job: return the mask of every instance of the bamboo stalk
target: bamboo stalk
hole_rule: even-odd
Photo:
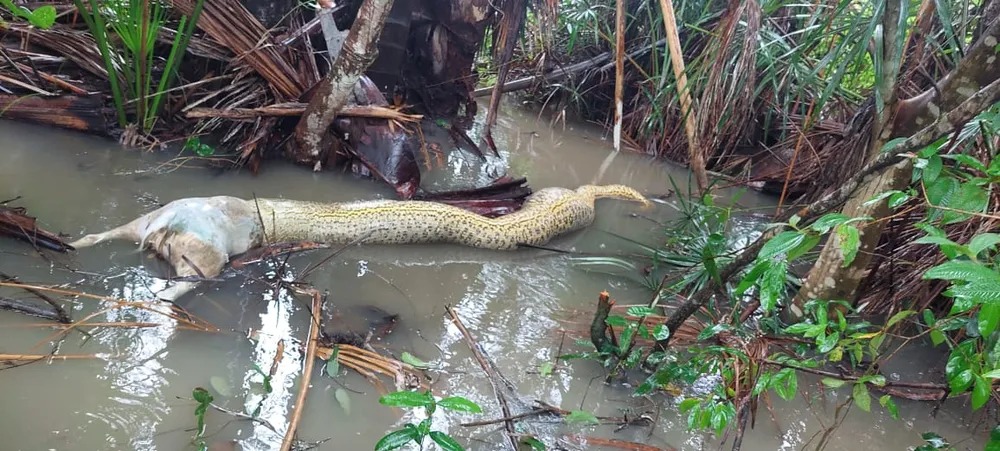
[[[624,71],[625,43],[625,13],[624,0],[616,0],[616,24],[615,81],[614,104],[615,106],[613,132],[613,145],[616,152],[620,151],[623,113]]]
[[[662,12],[668,47],[670,54],[672,66],[676,81],[676,88],[680,97],[681,113],[685,121],[685,133],[688,141],[690,168],[694,173],[699,190],[703,192],[708,186],[708,180],[703,153],[698,142],[695,116],[692,110],[692,98],[687,83],[685,64],[679,40],[672,0],[659,0]]]

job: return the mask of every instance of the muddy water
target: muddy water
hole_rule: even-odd
[[[206,416],[206,441],[222,449],[275,450],[288,421],[303,363],[299,343],[308,332],[307,303],[262,281],[277,268],[262,264],[204,288],[180,302],[188,310],[222,328],[221,334],[189,331],[156,312],[82,299],[64,301],[76,320],[99,311],[92,321],[153,322],[160,326],[140,329],[97,328],[54,341],[53,330],[37,326],[41,321],[0,311],[0,353],[45,353],[57,345],[60,353],[94,356],[67,362],[39,363],[0,372],[1,450],[190,449],[196,423],[192,389],[206,387],[221,407],[258,415],[277,430],[212,410]],[[649,295],[634,275],[587,272],[565,257],[541,251],[490,252],[445,245],[371,246],[348,249],[304,278],[329,294],[332,322],[357,323],[358,311],[375,307],[401,315],[393,333],[375,347],[398,355],[405,350],[435,366],[433,388],[438,395],[464,395],[485,407],[483,416],[450,415],[434,423],[473,449],[504,449],[502,430],[494,426],[462,428],[457,423],[501,416],[488,383],[457,329],[444,318],[444,305],[453,305],[475,337],[525,399],[612,416],[648,413],[659,420],[652,426],[635,426],[616,433],[611,426],[563,428],[537,423],[525,430],[550,441],[571,434],[621,438],[664,448],[697,449],[717,447],[716,437],[688,432],[674,398],[653,409],[648,400],[631,398],[628,387],[600,384],[601,370],[593,362],[560,363],[550,376],[538,372],[559,353],[583,349],[559,332],[572,323],[583,329],[597,292],[608,288],[620,302],[642,303]],[[218,194],[333,201],[390,197],[392,192],[378,184],[339,173],[318,173],[271,162],[260,175],[171,166],[165,157],[121,150],[113,143],[84,136],[1,121],[0,199],[15,197],[48,228],[75,236],[109,228],[175,198]],[[627,183],[652,195],[666,192],[670,175],[684,186],[687,174],[642,156],[622,154],[608,160],[610,145],[593,129],[579,125],[553,128],[528,113],[503,117],[495,136],[503,154],[484,163],[468,152],[434,153],[425,185],[434,188],[488,180],[504,172],[527,176],[533,186],[574,186],[584,183]],[[40,256],[25,245],[0,239],[0,270],[28,282],[69,285],[72,289],[138,301],[164,285],[162,268],[127,243],[111,243],[67,256]],[[380,436],[412,418],[377,403],[378,391],[357,373],[342,371],[334,380],[317,364],[298,436],[328,450],[370,450]],[[834,432],[828,449],[899,449],[919,443],[919,432],[931,430],[976,449],[983,436],[970,434],[963,409],[945,409],[932,420],[926,406],[902,402],[902,422],[854,409]],[[802,380],[800,387],[807,395],[789,403],[772,396],[773,416],[761,408],[755,429],[743,440],[743,450],[798,449],[814,445],[823,431],[834,423],[834,409],[846,394],[822,393],[817,384]],[[603,200],[595,226],[555,241],[552,246],[605,254],[629,254],[637,250],[621,237],[655,243],[658,229],[652,221],[676,214],[669,204],[637,216],[634,206]],[[331,251],[317,251],[289,258],[286,277],[300,277],[309,266],[323,261]],[[268,395],[255,367],[268,371],[282,342],[284,346]],[[744,207],[767,205],[770,200],[745,194],[740,201]],[[908,380],[923,368],[899,368]],[[22,293],[0,290],[2,296],[23,297]]]

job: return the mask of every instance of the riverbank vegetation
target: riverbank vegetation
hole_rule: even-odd
[[[998,136],[1000,88],[1000,2],[985,0],[852,2],[603,0],[464,2],[489,13],[443,11],[431,2],[356,1],[322,14],[289,1],[277,15],[219,0],[79,1],[41,5],[0,2],[2,52],[0,108],[5,116],[121,138],[126,144],[152,147],[181,141],[214,163],[260,170],[267,158],[284,157],[316,170],[352,161],[391,184],[403,199],[416,195],[421,180],[417,154],[427,150],[419,127],[445,128],[458,147],[472,147],[484,160],[501,94],[509,91],[562,119],[576,116],[606,126],[615,148],[647,153],[688,165],[696,176],[680,202],[686,217],[664,229],[670,240],[644,248],[654,263],[648,271],[651,300],[623,311],[602,293],[589,332],[591,349],[565,356],[597,360],[609,369],[609,378],[633,382],[636,395],[682,393],[690,427],[731,434],[734,450],[772,392],[783,399],[797,396],[800,378],[816,378],[828,389],[850,392],[837,418],[853,407],[897,414],[897,399],[937,402],[958,397],[995,424],[1000,374],[1000,233]],[[777,195],[779,205],[752,229],[737,223],[742,213],[715,201],[720,187],[756,188]],[[922,380],[887,375],[895,360],[923,346],[941,351],[942,358],[925,362],[940,376]],[[392,440],[454,444],[423,421],[393,434]],[[466,136],[478,108],[475,95],[491,95],[481,143]],[[396,395],[389,404],[432,409],[442,401],[427,395]],[[582,264],[644,269],[633,262],[589,257]],[[331,20],[347,34],[344,55],[334,52]],[[710,377],[710,390],[687,392],[682,389]],[[825,430],[813,442],[818,450],[828,444]]]

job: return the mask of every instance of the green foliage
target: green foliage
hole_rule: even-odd
[[[14,16],[27,20],[31,25],[41,29],[48,29],[53,26],[57,13],[55,7],[51,5],[43,5],[32,10],[26,7],[14,4],[12,0],[0,0],[0,5]]]
[[[147,133],[152,129],[168,91],[172,84],[203,6],[204,0],[196,0],[191,17],[184,16],[180,18],[171,47],[158,81],[156,76],[155,47],[157,38],[166,23],[167,8],[159,0],[111,0],[100,2],[96,0],[87,0],[89,8],[85,7],[84,0],[74,0],[74,4],[93,35],[105,64],[120,126],[124,128],[129,121],[125,106],[129,102],[134,102],[136,114],[135,120],[141,130]],[[118,80],[124,79],[124,86]]]
[[[735,407],[732,402],[718,396],[711,396],[704,398],[690,398],[686,399],[680,403],[680,411],[687,414],[687,419],[688,427],[692,429],[708,429],[713,430],[719,435],[735,417]]]
[[[401,361],[412,366],[416,368],[424,369],[429,368],[430,364],[414,356],[408,352],[404,351],[401,355]]]
[[[183,150],[192,152],[202,157],[207,157],[212,156],[215,152],[215,148],[209,145],[202,143],[198,136],[191,136],[185,140]]]
[[[206,389],[198,387],[193,390],[193,398],[198,404],[195,409],[194,414],[196,418],[197,424],[196,434],[193,439],[194,443],[199,450],[207,450],[208,446],[204,439],[206,425],[204,417],[207,411],[214,399]]]
[[[579,410],[575,410],[570,412],[565,418],[565,422],[572,424],[599,424],[598,418],[593,414],[589,412]]]
[[[410,391],[399,391],[382,396],[379,401],[383,405],[395,407],[412,408],[421,408],[425,410],[427,418],[416,424],[409,423],[404,425],[402,429],[390,432],[381,438],[373,448],[377,451],[386,451],[400,448],[411,442],[415,443],[422,448],[424,441],[428,437],[442,449],[448,451],[465,449],[447,433],[431,430],[431,420],[438,408],[459,412],[470,413],[481,413],[482,409],[479,405],[463,397],[455,396],[441,399],[437,399],[428,391],[424,392]]]

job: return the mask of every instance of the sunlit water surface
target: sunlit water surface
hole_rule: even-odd
[[[586,449],[563,439],[567,435],[613,437],[670,449],[717,448],[718,437],[688,432],[676,398],[632,398],[628,386],[601,384],[603,372],[594,362],[559,363],[550,376],[538,370],[560,353],[586,350],[561,332],[566,327],[584,330],[598,292],[607,289],[622,303],[642,303],[650,296],[636,275],[587,272],[566,257],[542,251],[492,252],[447,245],[355,246],[319,267],[305,279],[329,295],[328,316],[348,318],[359,307],[377,306],[402,318],[392,334],[375,347],[399,356],[404,350],[436,366],[432,388],[440,396],[462,395],[485,406],[483,415],[447,415],[435,423],[472,449],[505,449],[502,427],[462,428],[457,423],[501,416],[488,382],[456,327],[445,318],[444,306],[453,305],[468,328],[525,399],[608,416],[649,413],[659,419],[654,426],[633,426],[614,433],[614,426],[556,426],[525,424],[526,431],[571,449]],[[259,281],[276,268],[261,265],[212,285],[181,301],[188,310],[225,330],[222,334],[187,331],[157,312],[85,299],[65,300],[75,320],[100,311],[91,321],[152,322],[160,326],[139,329],[95,328],[54,341],[54,329],[37,327],[42,321],[0,310],[0,353],[47,353],[57,344],[59,353],[95,355],[87,359],[33,364],[0,372],[0,450],[192,449],[195,421],[192,389],[205,386],[227,410],[258,413],[283,434],[293,405],[303,364],[300,343],[308,334],[308,302]],[[385,186],[341,172],[315,172],[277,162],[266,162],[260,175],[187,168],[164,172],[167,156],[122,150],[116,143],[77,134],[1,121],[0,199],[24,196],[19,202],[48,229],[76,236],[113,227],[172,199],[191,196],[228,195],[335,201],[393,197]],[[532,187],[573,186],[586,183],[626,183],[653,195],[668,192],[670,176],[686,187],[687,173],[637,154],[610,155],[611,145],[594,127],[575,125],[554,127],[530,113],[513,112],[502,118],[495,135],[502,154],[483,163],[465,150],[431,155],[434,169],[424,179],[431,189],[487,181],[503,173],[527,177]],[[854,409],[835,429],[833,413],[848,394],[822,390],[818,382],[801,379],[801,396],[789,403],[771,395],[769,411],[762,402],[755,427],[743,440],[743,450],[787,450],[813,447],[827,428],[833,428],[827,450],[902,449],[919,443],[919,432],[933,430],[972,449],[981,449],[982,434],[975,434],[966,407],[948,404],[931,419],[928,405],[900,402],[901,421]],[[163,288],[162,269],[130,243],[110,243],[69,255],[38,254],[21,242],[0,238],[0,272],[38,284],[67,284],[72,289],[132,300],[147,299],[151,289]],[[327,450],[370,449],[381,436],[409,419],[402,412],[377,404],[379,392],[363,377],[349,371],[332,380],[317,363],[298,436]],[[624,238],[655,244],[662,230],[653,222],[677,215],[673,199],[650,212],[616,201],[601,201],[595,226],[556,240],[551,246],[603,254],[630,254],[638,250]],[[276,450],[282,436],[261,425],[212,410],[206,416],[206,441],[219,449]],[[325,259],[332,251],[313,251],[288,259],[290,277]],[[281,341],[286,346],[268,395],[254,366],[268,371]],[[917,363],[897,369],[904,380],[931,378]],[[747,193],[738,200],[743,208],[766,206],[772,201]],[[335,390],[346,389],[350,406],[336,400]],[[0,296],[27,298],[24,293],[2,288]],[[249,330],[257,331],[257,340],[246,339]]]

